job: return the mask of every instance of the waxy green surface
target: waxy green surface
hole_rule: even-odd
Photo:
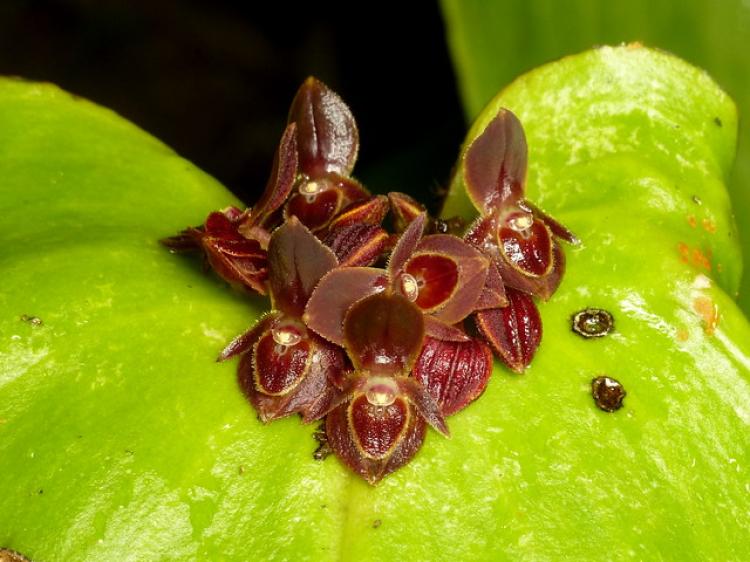
[[[332,459],[314,462],[313,428],[291,418],[262,427],[235,385],[235,363],[217,364],[212,359],[266,307],[263,300],[243,297],[201,270],[199,260],[168,254],[155,240],[202,221],[208,211],[236,202],[218,184],[141,131],[111,113],[46,85],[0,81],[0,211],[3,217],[0,253],[0,544],[38,560],[295,560],[740,559],[749,551],[750,329],[727,292],[737,288],[741,261],[723,183],[733,156],[736,120],[732,103],[704,74],[672,57],[643,49],[604,49],[563,60],[521,78],[494,102],[516,112],[526,127],[530,148],[529,197],[576,232],[584,244],[568,251],[568,272],[557,295],[541,307],[545,331],[542,345],[528,373],[519,377],[498,366],[483,398],[449,420],[451,440],[431,432],[416,459],[373,489]],[[570,331],[570,315],[588,306],[604,307],[615,315],[616,332],[600,340],[584,340]],[[623,409],[609,415],[597,409],[590,394],[590,379],[605,373],[621,381],[628,393]],[[711,270],[681,261],[680,244],[711,255]],[[718,325],[708,326],[694,306],[716,305]],[[447,212],[469,212],[465,200],[455,190]],[[20,318],[23,314],[41,318],[40,327]]]

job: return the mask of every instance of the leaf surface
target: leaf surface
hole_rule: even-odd
[[[747,323],[723,291],[737,285],[739,257],[723,181],[732,160],[735,114],[730,100],[699,71],[669,56],[646,50],[604,49],[565,60],[519,79],[497,102],[519,114],[529,141],[529,197],[583,239],[580,249],[568,249],[568,271],[556,296],[540,306],[545,335],[531,369],[519,377],[498,366],[482,398],[448,420],[452,437],[446,440],[431,429],[416,459],[372,488],[333,458],[314,462],[314,429],[291,417],[263,427],[237,387],[235,361],[213,362],[220,349],[254,322],[267,304],[232,291],[193,260],[169,254],[155,241],[203,220],[208,211],[237,203],[222,187],[150,137],[111,113],[48,86],[11,80],[0,81],[0,210],[3,220],[0,249],[0,544],[38,560],[182,559],[239,560],[496,560],[528,558],[610,559],[614,556],[689,560],[742,558],[748,550],[747,474],[750,389]],[[570,315],[587,307],[603,307],[615,315],[615,331],[607,337],[587,341],[570,331]],[[610,414],[595,408],[589,381],[604,373],[620,381],[627,392],[623,408]],[[693,249],[712,250],[710,273],[693,262]],[[689,226],[686,213],[713,221],[715,233]],[[455,185],[449,211],[467,213],[469,208]],[[690,173],[681,170],[677,154],[692,162]],[[680,242],[690,249],[686,265]]]

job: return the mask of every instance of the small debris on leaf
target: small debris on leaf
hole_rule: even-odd
[[[42,326],[43,322],[41,318],[34,316],[26,314],[22,314],[19,319],[30,324],[33,326]]]
[[[573,315],[572,319],[572,330],[576,333],[585,338],[596,338],[608,335],[614,328],[614,319],[611,313],[603,309],[591,308],[587,308]]]
[[[598,408],[606,412],[613,412],[620,409],[623,405],[623,400],[627,394],[624,388],[620,382],[608,376],[600,376],[593,379],[591,383],[592,391],[592,395]]]

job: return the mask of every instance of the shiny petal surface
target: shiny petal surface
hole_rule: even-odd
[[[391,279],[394,281],[416,248],[423,234],[426,223],[427,214],[420,214],[413,220],[402,234],[394,248],[388,263],[388,272]]]
[[[529,201],[524,201],[523,206],[529,209],[534,215],[545,223],[553,234],[555,236],[573,245],[578,245],[581,243],[577,236],[566,227]]]
[[[351,306],[344,319],[344,345],[356,370],[373,375],[405,375],[409,373],[421,349],[424,335],[424,323],[422,311],[401,295],[387,292],[382,292],[362,299]]]
[[[423,419],[414,412],[411,406],[407,424],[398,443],[391,449],[390,454],[378,459],[370,458],[364,455],[350,428],[349,417],[349,404],[344,404],[332,410],[326,419],[326,432],[329,445],[338,458],[352,470],[373,485],[378,483],[382,478],[408,463],[414,456],[423,444],[426,432],[426,425]]]
[[[422,239],[416,250],[415,255],[406,266],[406,271],[414,275],[412,271],[415,261],[419,262],[422,255],[444,256],[456,265],[455,290],[451,291],[441,303],[432,305],[435,316],[441,320],[451,324],[461,321],[473,311],[485,285],[490,261],[477,250],[457,237],[449,235],[431,235]],[[451,264],[445,263],[443,267],[434,267],[440,264],[434,263],[430,271],[439,270],[437,277],[442,281],[438,287],[447,287],[452,279]],[[429,283],[425,283],[420,289],[419,297],[416,302],[423,309],[429,309],[421,300],[425,291],[429,297]],[[438,300],[433,293],[433,298],[428,300],[434,301]]]
[[[343,202],[343,197],[340,191],[329,182],[324,180],[316,180],[303,183],[298,191],[291,196],[287,202],[284,211],[285,218],[293,216],[298,218],[302,224],[314,232],[324,229],[341,209]]]
[[[432,396],[439,405],[445,416],[452,415],[465,407],[481,395],[487,384],[492,371],[492,351],[488,346],[475,339],[463,343],[442,341],[427,337],[423,349],[413,370],[413,376]]]
[[[390,455],[402,437],[409,424],[409,416],[413,415],[406,400],[397,396],[391,405],[372,405],[364,394],[359,394],[354,396],[348,406],[349,426],[355,442],[361,454],[367,458],[380,460]]]
[[[254,346],[253,352],[254,360],[254,381],[257,390],[265,394],[275,396],[287,394],[298,384],[306,374],[311,361],[311,343],[306,339],[306,334],[297,327],[296,331],[299,341],[290,345],[280,344],[274,336],[274,329],[268,330],[261,336]],[[283,326],[277,329],[294,329],[287,326]]]
[[[352,225],[368,225],[379,226],[388,212],[389,208],[389,204],[388,200],[385,196],[377,195],[366,199],[362,201],[357,201],[343,209],[330,223],[329,228],[334,229]]]
[[[435,253],[423,253],[412,256],[405,265],[404,272],[408,274],[417,282],[418,292],[415,302],[423,311],[430,312],[443,307],[448,299],[456,292],[459,279],[459,268],[457,263],[449,257]]]
[[[274,308],[295,317],[301,317],[308,300],[314,289],[322,277],[338,264],[333,252],[321,242],[294,217],[273,232],[269,246],[268,257],[270,271],[269,284]]]
[[[450,434],[444,418],[444,414],[438,402],[425,387],[417,379],[410,377],[400,377],[397,381],[401,392],[406,395],[417,411],[422,418],[437,431],[448,438]]]
[[[464,180],[469,197],[478,210],[484,215],[488,215],[504,206],[514,204],[523,197],[527,163],[527,146],[524,131],[517,117],[507,109],[502,109],[479,136],[470,144],[463,158],[463,166]]]
[[[359,300],[383,290],[387,287],[388,281],[385,270],[366,267],[336,268],[322,277],[307,304],[303,318],[306,325],[324,338],[338,345],[344,345],[343,323],[346,314],[350,307]]]
[[[552,240],[553,258],[553,265],[549,272],[541,277],[537,277],[526,275],[517,268],[509,264],[507,260],[500,258],[495,260],[495,264],[499,270],[506,288],[514,288],[525,292],[545,300],[549,299],[559,286],[565,269],[565,257],[564,253],[557,242]]]
[[[359,143],[357,126],[350,110],[338,95],[317,79],[309,77],[299,89],[292,103],[288,118],[289,123],[295,122],[298,128],[300,169],[312,178],[329,171],[344,175],[349,175],[356,160]]]
[[[507,226],[501,226],[498,231],[498,241],[501,254],[507,263],[525,275],[539,277],[546,275],[552,268],[554,263],[553,254],[553,241],[551,232],[541,220],[535,219],[528,228],[520,232]]]
[[[297,175],[298,167],[297,151],[298,147],[297,136],[297,128],[294,123],[290,123],[285,130],[276,153],[271,174],[265,189],[259,200],[253,207],[251,212],[240,228],[241,232],[254,226],[264,225],[269,217],[284,204],[291,192]]]
[[[500,359],[511,369],[521,374],[530,363],[539,345],[542,335],[542,323],[537,307],[530,296],[522,292],[507,288],[508,306],[503,308],[480,311],[475,314],[475,319],[478,330],[486,339]]]

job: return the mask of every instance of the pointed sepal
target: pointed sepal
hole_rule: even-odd
[[[470,404],[484,392],[492,372],[492,352],[489,347],[476,339],[471,339],[466,342],[448,342],[426,337],[423,349],[414,367],[412,376],[427,390],[438,404],[445,416],[452,415]]]
[[[388,197],[393,217],[393,225],[395,232],[400,233],[404,232],[411,222],[421,214],[426,214],[427,210],[424,206],[409,195],[399,192],[389,192]]]
[[[373,265],[389,248],[390,236],[382,227],[368,224],[353,224],[330,230],[323,242],[336,254],[340,267],[367,267]]]
[[[298,129],[300,170],[311,178],[330,172],[346,176],[350,174],[356,160],[359,144],[359,137],[355,120],[350,110],[340,97],[323,83],[313,77],[309,77],[299,89],[291,105],[288,119],[289,123],[296,123]]]
[[[512,370],[521,374],[529,365],[539,345],[542,335],[542,324],[540,315],[532,297],[518,290],[507,288],[508,305],[503,308],[478,311],[474,316],[477,328],[493,349],[499,358]]]
[[[463,158],[464,181],[469,197],[477,209],[484,215],[488,215],[503,207],[514,205],[523,198],[527,164],[527,143],[521,123],[511,111],[503,108],[496,117],[489,123],[485,129],[466,149]]]
[[[337,260],[335,254],[319,240],[303,225],[294,217],[287,221],[272,234],[268,252],[268,261],[270,270],[269,285],[274,309],[295,317],[301,317],[309,298],[322,277],[337,266]]]

